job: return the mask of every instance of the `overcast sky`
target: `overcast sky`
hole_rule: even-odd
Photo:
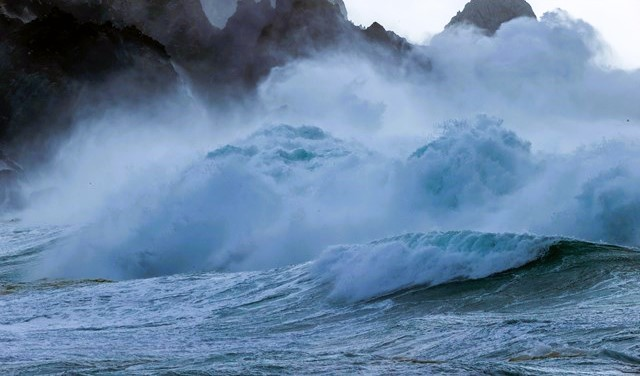
[[[640,48],[638,48],[640,37],[640,0],[528,0],[538,16],[550,10],[561,8],[578,18],[582,18],[597,28],[612,48],[616,65],[626,68],[640,68]],[[358,24],[367,26],[376,20],[387,28],[392,30],[414,42],[425,42],[432,35],[441,31],[455,13],[463,8],[469,0],[344,0],[351,20]]]

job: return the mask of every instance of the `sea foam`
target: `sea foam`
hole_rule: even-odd
[[[341,300],[353,301],[371,298],[408,288],[422,285],[432,286],[456,280],[482,278],[504,271],[522,266],[542,256],[557,239],[527,235],[478,233],[477,232],[455,232],[420,234],[409,234],[365,244],[338,246],[327,249],[314,264],[313,271],[320,279],[331,285],[331,297]]]

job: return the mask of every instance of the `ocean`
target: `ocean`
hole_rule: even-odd
[[[543,238],[527,245],[530,256],[511,269],[470,273],[478,256],[490,251],[487,245],[513,241],[531,242],[527,237],[470,233],[409,234],[389,241],[405,244],[410,252],[425,252],[423,264],[418,256],[413,265],[380,264],[376,269],[352,273],[348,268],[358,268],[357,259],[326,255],[322,260],[257,272],[198,272],[135,280],[80,279],[17,281],[20,271],[69,234],[58,228],[25,228],[17,224],[2,224],[2,237],[5,242],[0,258],[0,343],[0,359],[4,374],[85,374],[114,375],[179,374],[190,375],[215,374],[514,374],[531,375],[640,373],[639,343],[640,253],[632,249],[559,238]],[[459,255],[470,257],[469,263],[436,263],[438,270],[433,272],[427,253],[461,240],[471,245]],[[513,250],[506,250],[504,255],[492,258],[512,258]],[[410,270],[411,276],[398,275]]]
[[[621,170],[615,158],[599,172],[588,166],[592,178],[574,182],[575,191],[536,202],[549,210],[538,217],[517,195],[531,196],[528,185],[545,194],[566,182],[548,176],[559,168],[537,158],[525,141],[493,119],[481,117],[473,121],[457,123],[403,160],[393,160],[354,142],[341,141],[318,127],[269,126],[233,144],[218,148],[161,185],[160,193],[150,197],[147,189],[123,189],[92,223],[77,225],[45,225],[17,219],[0,224],[0,350],[0,363],[7,374],[425,374],[602,374],[640,372],[639,343],[640,253],[633,245],[636,228],[623,226],[634,218],[635,186],[614,185],[610,191],[594,191],[592,187],[604,173],[609,182],[624,181],[635,173]],[[465,226],[485,228],[488,218],[508,218],[491,226],[505,231],[454,230],[408,231],[404,229]],[[538,229],[539,233],[507,231],[523,227]],[[566,163],[574,174],[581,175],[573,163]],[[606,161],[609,149],[597,149]]]

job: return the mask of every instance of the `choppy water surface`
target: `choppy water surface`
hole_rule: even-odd
[[[468,265],[458,259],[447,277],[444,264],[423,279],[415,271],[431,269],[434,258],[414,259],[417,265],[390,265],[369,271],[380,275],[341,274],[339,263],[348,261],[353,270],[357,269],[358,255],[345,260],[336,257],[333,249],[314,262],[261,272],[214,273],[205,272],[123,281],[72,279],[19,282],[21,268],[30,263],[66,232],[55,228],[23,228],[18,224],[2,224],[2,238],[10,246],[2,249],[0,300],[0,362],[9,374],[57,374],[68,372],[99,374],[147,374],[151,373],[212,374],[391,373],[506,373],[529,374],[640,372],[640,312],[637,308],[640,297],[640,254],[630,249],[568,240],[473,233],[411,234],[375,243],[403,245],[410,251],[429,253],[445,252],[450,243],[468,257],[487,253],[486,244],[499,248],[501,242],[527,242],[526,258],[502,269],[473,274],[475,259]],[[399,272],[413,273],[415,280],[394,280]],[[509,247],[500,257],[511,258],[515,248]],[[368,291],[360,286],[360,278],[369,278]],[[344,252],[366,253],[358,246]]]
[[[386,373],[531,374],[640,372],[640,254],[633,246],[638,238],[636,172],[617,158],[623,154],[627,164],[638,156],[635,149],[621,145],[585,150],[575,156],[555,157],[534,155],[528,143],[490,118],[480,117],[473,123],[456,123],[407,158],[395,159],[334,137],[316,127],[270,126],[232,145],[221,147],[159,186],[134,183],[109,196],[109,203],[90,221],[79,226],[34,224],[21,219],[0,223],[0,365],[9,374],[62,374],[69,372],[92,374],[239,374]]]

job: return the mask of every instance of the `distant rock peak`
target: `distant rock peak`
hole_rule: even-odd
[[[463,24],[471,24],[487,32],[487,34],[492,35],[499,29],[501,25],[516,18],[522,17],[537,18],[530,4],[524,0],[472,0],[466,4],[463,10],[458,12],[450,21],[446,28],[456,25]]]
[[[328,1],[339,8],[340,12],[345,19],[349,18],[348,17],[348,15],[346,7],[343,1],[344,0],[326,0]]]
[[[412,48],[409,42],[408,42],[403,38],[391,31],[386,30],[382,25],[377,22],[373,22],[368,28],[364,29],[364,33],[367,38],[371,41],[378,44],[387,46],[399,51],[407,51]]]

